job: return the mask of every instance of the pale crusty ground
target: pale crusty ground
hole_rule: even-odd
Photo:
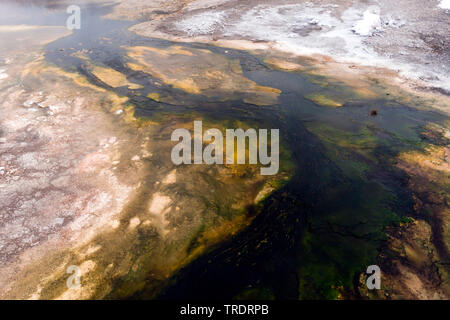
[[[424,220],[416,220],[399,228],[388,228],[388,242],[380,255],[379,262],[382,273],[382,277],[381,290],[367,290],[366,283],[366,277],[361,275],[359,288],[359,292],[363,298],[380,299],[436,300],[444,300],[449,299],[449,282],[448,273],[441,266],[442,261],[440,260],[435,247],[432,242],[432,232],[430,227]]]
[[[130,28],[140,35],[183,42],[202,42],[219,46],[247,50],[261,56],[269,66],[283,70],[323,76],[343,82],[360,95],[368,99],[393,99],[418,108],[432,108],[450,115],[450,55],[450,12],[438,7],[438,1],[386,1],[382,0],[360,1],[277,1],[251,0],[239,1],[229,0],[207,1],[156,1],[148,2],[123,0],[110,17],[136,18],[131,8],[139,8],[139,18],[145,21]],[[410,188],[414,191],[417,201],[416,214],[421,218],[403,229],[390,231],[390,240],[380,255],[384,270],[384,288],[371,298],[418,299],[449,299],[449,275],[447,266],[449,240],[448,235],[449,215],[448,200],[440,196],[448,189],[448,147],[444,147],[442,152],[427,151],[432,155],[399,155],[399,165],[411,178]],[[366,11],[377,14],[380,23],[363,35],[358,27]],[[399,257],[391,260],[385,258],[386,252],[395,252]],[[439,130],[449,133],[449,125]],[[340,102],[333,101],[333,106],[340,106]],[[380,84],[385,86],[386,91],[380,90]],[[426,215],[427,210],[433,213],[431,217]],[[431,205],[421,206],[422,201]],[[364,297],[366,292],[362,288],[361,293]],[[429,164],[437,163],[431,169]],[[325,97],[321,100],[331,101]]]

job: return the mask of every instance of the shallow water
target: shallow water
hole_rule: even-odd
[[[243,120],[262,128],[279,128],[283,143],[290,151],[297,171],[287,185],[273,194],[266,202],[263,210],[247,229],[190,264],[173,277],[171,284],[158,298],[224,298],[239,297],[295,299],[301,298],[336,298],[335,287],[342,286],[350,292],[359,273],[376,260],[377,250],[385,239],[384,227],[397,223],[412,211],[411,191],[406,188],[406,175],[395,167],[395,158],[399,152],[422,149],[427,145],[420,133],[429,122],[442,123],[449,118],[437,112],[417,109],[388,99],[366,100],[350,93],[343,108],[329,108],[317,105],[304,97],[309,93],[324,91],[323,87],[312,82],[311,78],[302,73],[284,72],[270,69],[261,58],[242,51],[195,43],[175,43],[184,48],[207,49],[230,60],[238,59],[244,75],[258,84],[280,89],[279,104],[261,107],[238,100],[220,101],[224,98],[190,94],[166,84],[148,74],[127,68],[126,48],[134,46],[166,48],[175,44],[169,41],[141,37],[126,30],[134,23],[101,19],[112,7],[95,5],[83,10],[82,29],[46,46],[46,60],[68,71],[84,74],[91,83],[129,98],[136,110],[135,116],[153,118],[162,113],[183,115],[193,112],[213,121]],[[0,24],[14,24],[61,25],[67,15],[41,6],[19,6],[9,3],[0,5],[0,11],[8,14],[0,16]],[[94,76],[85,60],[71,54],[84,49],[91,64],[109,67],[126,75],[128,81],[142,85],[141,89],[112,88]],[[154,92],[171,96],[177,103],[163,103],[145,97]],[[155,292],[143,289],[131,298],[154,297]],[[345,90],[345,85],[337,83],[334,90],[339,93]],[[113,291],[110,298],[127,298]],[[370,111],[375,108],[379,111],[377,116],[371,118]],[[194,57],[191,63],[202,64],[201,60]],[[17,17],[12,18],[11,12],[17,13]]]

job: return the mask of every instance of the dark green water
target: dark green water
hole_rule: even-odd
[[[194,299],[261,298],[293,299],[304,298],[314,299],[336,298],[339,286],[350,297],[355,296],[356,278],[369,265],[376,264],[378,250],[386,239],[385,226],[398,224],[413,212],[411,195],[405,174],[395,167],[395,158],[399,152],[423,149],[428,142],[419,134],[428,122],[442,123],[449,118],[436,112],[420,110],[388,100],[366,101],[352,96],[343,108],[335,109],[318,106],[303,97],[307,94],[324,90],[303,74],[271,70],[259,58],[244,51],[227,49],[196,43],[176,43],[181,46],[207,49],[231,59],[239,59],[245,76],[261,85],[282,89],[279,105],[260,107],[239,101],[217,102],[221,99],[189,94],[165,85],[156,85],[157,80],[147,74],[127,69],[125,51],[121,46],[146,46],[164,48],[175,43],[168,41],[141,37],[126,30],[132,23],[100,19],[112,8],[94,6],[83,10],[83,27],[72,35],[49,44],[46,49],[46,60],[66,70],[82,73],[94,84],[128,97],[136,109],[136,116],[155,117],[162,113],[184,114],[193,111],[207,118],[221,121],[234,120],[248,121],[262,128],[279,128],[283,144],[290,150],[296,167],[295,174],[287,185],[273,194],[266,202],[262,211],[247,229],[218,246],[186,267],[173,277],[164,292],[157,293],[157,297],[163,299],[185,298]],[[89,59],[94,63],[108,66],[127,75],[129,81],[143,85],[144,89],[110,88],[93,76],[83,60],[70,56],[73,50],[87,49]],[[159,103],[145,97],[150,92],[168,93],[179,103],[175,104]],[[121,297],[112,292],[111,298],[154,298],[156,293],[145,289],[130,297]],[[379,113],[375,118],[368,115],[375,105]],[[66,16],[55,11],[53,22]],[[335,83],[336,91],[345,90],[344,84]],[[105,36],[112,41],[102,41]]]

